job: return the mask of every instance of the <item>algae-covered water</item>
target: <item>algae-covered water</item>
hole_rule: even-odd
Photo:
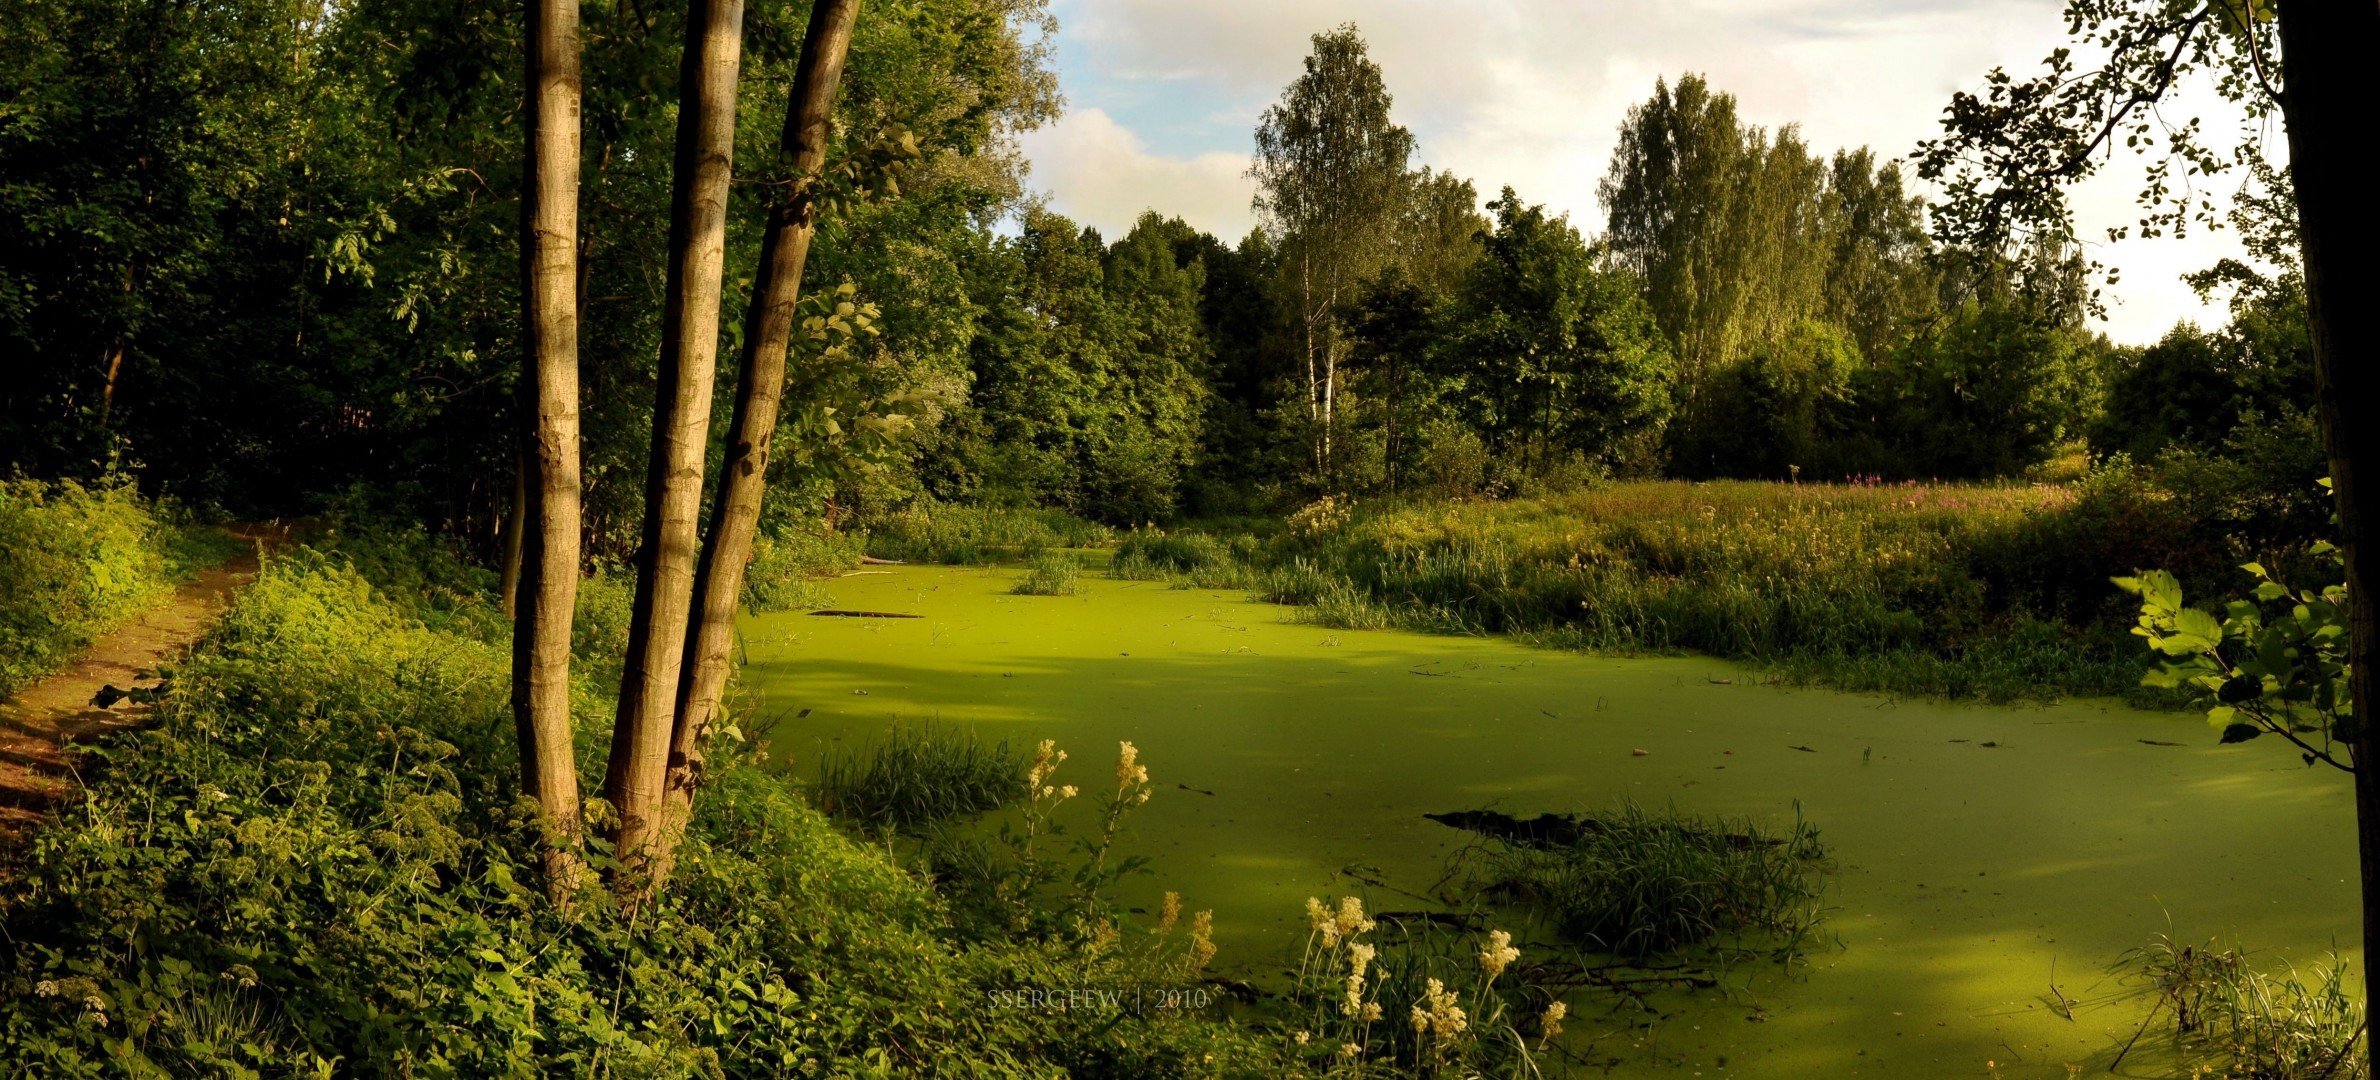
[[[1057,782],[1106,783],[1118,740],[1137,743],[1159,795],[1131,820],[1128,849],[1152,857],[1157,875],[1133,888],[1180,890],[1190,907],[1215,909],[1222,967],[1250,976],[1295,960],[1306,897],[1365,893],[1375,909],[1416,906],[1394,890],[1426,891],[1467,836],[1421,815],[1487,806],[1516,814],[1603,809],[1618,800],[1788,821],[1798,798],[1833,856],[1828,926],[1841,942],[1814,949],[1798,974],[1754,976],[1746,992],[1660,998],[1665,1018],[1649,1036],[1612,1019],[1572,1025],[1582,1054],[1618,1063],[1614,1075],[2067,1077],[2072,1065],[2100,1074],[2141,1021],[2147,1002],[2120,996],[2107,966],[2171,922],[2182,939],[2234,938],[2267,961],[2312,966],[2334,945],[2360,963],[2352,810],[2344,779],[2263,742],[2222,748],[2198,718],[2097,704],[1989,707],[1776,688],[1730,663],[1704,658],[1589,658],[1499,640],[1317,629],[1242,594],[1090,578],[1083,597],[1011,596],[1016,571],[904,567],[834,582],[838,608],[918,614],[914,620],[770,615],[747,621],[748,679],[778,723],[772,749],[805,778],[822,744],[871,738],[897,719],[964,723],[1022,746],[1050,737],[1073,754]],[[2156,1075],[2155,1032],[2125,1061],[2124,1074]],[[2053,972],[2074,1018],[2053,1005]]]

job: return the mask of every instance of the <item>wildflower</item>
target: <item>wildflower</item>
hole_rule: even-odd
[[[1199,911],[1194,915],[1190,932],[1190,956],[1193,970],[1202,969],[1211,961],[1217,950],[1212,940],[1213,922],[1213,913],[1210,909]]]
[[[1304,1046],[1309,1043],[1311,1036],[1310,1032],[1301,1030],[1295,1033],[1294,1040],[1297,1045]]]
[[[1043,783],[1068,756],[1065,752],[1056,748],[1055,739],[1044,739],[1037,745],[1034,762],[1029,770],[1027,788],[1029,792],[1042,789]]]
[[[1063,799],[1070,799],[1077,796],[1079,792],[1077,787],[1073,785],[1066,785],[1059,788],[1059,796]]]
[[[53,980],[45,980],[38,981],[35,988],[36,996],[45,997],[58,996],[60,986]]]
[[[1361,1053],[1362,1046],[1352,1043],[1342,1043],[1337,1051],[1339,1055],[1344,1058],[1352,1059]]]
[[[1357,943],[1350,946],[1350,966],[1353,973],[1360,975],[1364,973],[1376,955],[1376,947],[1365,943]]]
[[[1168,891],[1163,894],[1158,927],[1158,934],[1168,933],[1176,924],[1181,912],[1181,898],[1178,892]]]
[[[1417,1035],[1426,1032],[1430,1025],[1430,1014],[1418,1005],[1411,1006],[1410,1021]]]
[[[1379,1021],[1384,1015],[1382,1007],[1377,1001],[1365,1003],[1360,1014],[1360,1019],[1367,1023]]]
[[[1500,975],[1510,963],[1520,956],[1519,950],[1511,946],[1511,934],[1502,930],[1495,930],[1490,933],[1488,948],[1478,954],[1483,968],[1490,980]]]
[[[1135,784],[1145,784],[1150,780],[1146,767],[1137,764],[1137,750],[1133,743],[1126,741],[1120,743],[1120,748],[1116,771],[1119,787],[1128,787]]]
[[[1375,921],[1365,918],[1361,899],[1354,896],[1343,896],[1334,919],[1338,937],[1349,937],[1372,930],[1376,926]]]
[[[1567,1014],[1567,1006],[1565,1002],[1557,1000],[1550,1003],[1543,1012],[1540,1019],[1543,1040],[1550,1040],[1560,1035],[1562,1030],[1561,1021]]]
[[[1460,1034],[1467,1029],[1467,1013],[1456,1004],[1456,995],[1447,989],[1439,979],[1432,978],[1427,981],[1424,999],[1429,1007],[1425,1015],[1417,1005],[1415,1011],[1439,1039],[1444,1040]],[[1417,1031],[1422,1027],[1417,1022]]]
[[[1335,926],[1329,910],[1319,898],[1310,897],[1306,903],[1306,911],[1312,932],[1320,933]]]

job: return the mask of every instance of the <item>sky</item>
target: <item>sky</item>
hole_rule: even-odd
[[[1235,242],[1254,225],[1248,167],[1257,117],[1299,73],[1312,34],[1351,21],[1361,29],[1395,99],[1392,116],[1416,136],[1416,160],[1473,180],[1484,201],[1506,185],[1595,234],[1604,218],[1595,196],[1627,107],[1650,96],[1656,78],[1693,71],[1735,96],[1745,121],[1773,128],[1795,122],[1814,151],[1867,144],[1884,157],[1906,157],[1919,140],[1938,133],[1940,112],[1956,91],[1977,89],[1995,64],[2025,77],[2065,36],[2056,0],[1054,0],[1059,27],[1054,58],[1067,104],[1061,120],[1023,137],[1034,186],[1055,209],[1116,239],[1144,209],[1153,209]],[[2221,308],[2203,305],[2178,276],[2238,251],[2231,232],[2106,244],[2105,228],[2137,220],[2138,160],[2121,152],[2074,195],[2080,235],[2095,242],[2089,255],[2119,271],[2102,329],[2120,343],[2152,342],[2180,319],[2219,325]],[[2232,131],[2238,114],[2201,88],[2164,108],[2168,120],[2203,111],[2213,132]]]

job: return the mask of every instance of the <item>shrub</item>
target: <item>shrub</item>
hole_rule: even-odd
[[[1000,808],[1014,802],[1023,791],[1026,763],[1006,742],[986,743],[971,729],[929,723],[893,726],[882,740],[863,747],[834,747],[822,754],[812,790],[818,808],[834,816],[867,826],[910,830]]]
[[[2258,972],[2239,949],[2222,949],[2213,941],[2198,945],[2180,944],[2169,933],[2158,935],[2150,945],[2131,951],[2117,966],[2118,973],[2154,1000],[2142,1031],[2162,1014],[2173,1041],[2193,1065],[2191,1075],[2215,1075],[2293,1080],[2361,1080],[2369,1076],[2364,1056],[2354,1050],[2364,1033],[2365,1015],[2359,980],[2348,979],[2349,963],[2335,954],[2306,980],[2293,969],[2282,975]]]

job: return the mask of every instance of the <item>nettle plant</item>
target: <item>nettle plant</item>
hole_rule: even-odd
[[[2347,589],[2343,583],[2302,590],[2279,581],[2260,563],[2241,567],[2258,581],[2249,599],[2231,600],[2222,615],[2185,605],[2180,583],[2170,572],[2158,570],[2113,581],[2142,600],[2135,629],[2165,660],[2143,679],[2145,685],[2193,690],[2209,705],[2207,717],[2227,744],[2272,734],[2294,743],[2308,766],[2320,761],[2346,772],[2354,772],[2355,715],[2349,689]],[[2337,548],[2326,542],[2315,545],[2312,552],[2344,570],[2344,560]]]

